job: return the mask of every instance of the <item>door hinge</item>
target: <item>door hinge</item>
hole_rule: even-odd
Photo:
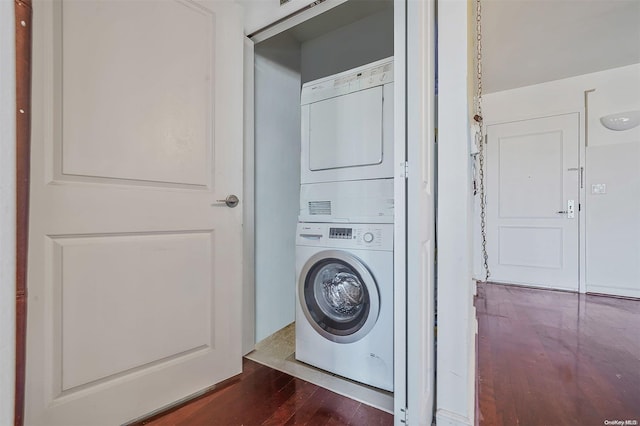
[[[401,413],[400,422],[405,425],[408,425],[408,411],[407,407],[405,407],[400,409]]]
[[[403,172],[402,173],[402,177],[407,178],[408,178],[408,170],[409,166],[408,165],[408,161],[405,161],[404,164]]]

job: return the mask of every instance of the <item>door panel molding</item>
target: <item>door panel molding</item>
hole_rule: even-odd
[[[91,183],[109,183],[183,187],[188,188],[210,188],[212,176],[208,175],[213,151],[212,129],[215,124],[211,119],[214,107],[213,78],[214,61],[209,59],[214,49],[215,18],[212,12],[193,3],[177,1],[153,3],[134,2],[129,5],[126,19],[117,17],[119,7],[116,3],[102,2],[91,4],[67,3],[56,2],[55,36],[51,42],[54,55],[54,80],[60,83],[61,91],[54,95],[57,106],[48,119],[54,127],[54,175],[57,182],[69,180]],[[96,51],[109,51],[110,60],[86,61]],[[180,35],[180,27],[189,27],[189,34]],[[96,18],[84,10],[95,9]],[[150,27],[141,33],[140,26]],[[91,108],[90,114],[85,113],[89,104]],[[126,65],[136,62],[136,68]],[[105,14],[113,19],[103,19]]]

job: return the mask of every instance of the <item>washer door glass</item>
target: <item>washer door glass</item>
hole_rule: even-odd
[[[333,341],[342,342],[352,342],[360,339],[369,331],[377,319],[378,311],[378,298],[377,289],[372,277],[366,268],[354,259],[341,259],[334,257],[318,259],[306,269],[301,288],[301,299],[305,313],[314,328],[323,336]]]

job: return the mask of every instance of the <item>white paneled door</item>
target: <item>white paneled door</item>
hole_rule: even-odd
[[[408,86],[415,88],[406,94],[406,121],[408,166],[406,200],[406,254],[407,286],[405,319],[406,335],[406,423],[410,425],[432,425],[435,397],[435,210],[435,91],[435,2],[407,1],[406,6],[408,51],[417,53],[407,56],[406,78]],[[402,425],[401,416],[397,414],[395,425]],[[404,219],[396,216],[396,221],[402,223]],[[398,332],[404,331],[396,328]]]
[[[579,164],[579,114],[567,114],[488,126],[487,165],[487,230],[489,263],[492,281],[578,291],[578,281],[579,202],[580,169]]]
[[[126,422],[200,391],[241,371],[242,207],[230,208],[218,201],[233,193],[242,200],[242,144],[243,38],[241,13],[233,3],[223,1],[143,0],[44,0],[34,2],[34,54],[32,178],[26,402],[26,425],[112,425]]]

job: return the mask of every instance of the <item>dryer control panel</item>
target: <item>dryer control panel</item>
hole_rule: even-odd
[[[381,60],[331,76],[308,82],[303,85],[301,92],[301,105],[304,105],[346,94],[374,87],[391,83],[394,81],[393,66],[393,57]]]

